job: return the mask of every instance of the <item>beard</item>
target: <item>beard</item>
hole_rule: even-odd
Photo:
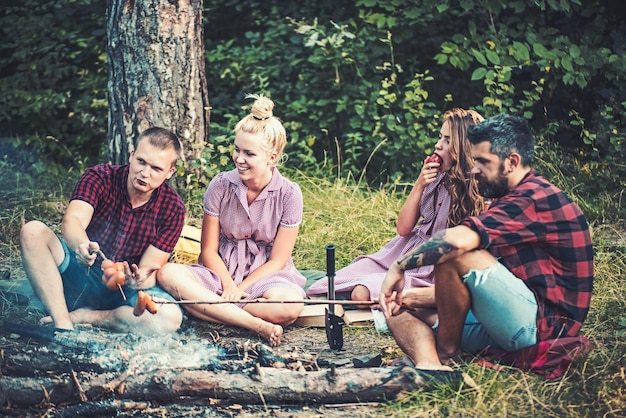
[[[501,173],[498,173],[497,177],[493,180],[488,180],[481,176],[477,178],[477,184],[480,195],[486,198],[496,199],[505,196],[508,192],[508,178]]]

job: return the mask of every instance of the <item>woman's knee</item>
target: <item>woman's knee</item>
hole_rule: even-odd
[[[351,300],[356,301],[370,301],[370,292],[368,288],[366,286],[362,285],[359,285],[355,286],[351,293]]]
[[[171,288],[172,284],[176,277],[179,277],[181,269],[180,270],[181,265],[179,265],[172,263],[166,263],[157,271],[156,278],[158,285],[164,289],[169,292]]]

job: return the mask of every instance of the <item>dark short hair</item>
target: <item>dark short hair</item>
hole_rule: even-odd
[[[502,114],[485,119],[486,120],[469,128],[467,132],[468,139],[471,144],[478,144],[487,140],[491,145],[491,153],[498,155],[499,159],[504,159],[514,152],[518,153],[521,157],[521,164],[524,166],[531,166],[534,152],[534,138],[526,119],[516,116],[506,114]]]
[[[181,143],[177,135],[167,129],[159,127],[151,127],[143,131],[142,131],[137,139],[135,146],[136,147],[142,139],[147,137],[151,145],[161,149],[173,148],[176,153],[177,159],[181,157],[182,148]]]

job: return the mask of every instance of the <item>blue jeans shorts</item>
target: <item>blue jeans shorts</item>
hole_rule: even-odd
[[[523,281],[512,274],[508,269],[499,262],[486,269],[482,270],[470,270],[463,278],[464,282],[468,287],[472,297],[471,309],[466,318],[462,339],[462,347],[466,352],[477,353],[488,346],[511,352],[536,344],[537,340],[536,332],[537,302],[534,294]]]
[[[135,306],[138,290],[126,286],[122,286],[126,299],[125,301],[120,291],[114,291],[108,290],[102,280],[103,273],[98,262],[89,268],[77,262],[75,252],[69,248],[64,240],[60,240],[65,253],[64,259],[58,268],[62,278],[65,298],[67,307],[70,312],[79,308],[85,307],[97,310],[110,310],[124,305]],[[143,291],[153,296],[169,300],[176,300],[160,287],[156,286],[149,289],[143,289]]]

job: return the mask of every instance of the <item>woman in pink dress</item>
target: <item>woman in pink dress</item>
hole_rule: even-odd
[[[474,111],[456,108],[445,113],[438,140],[435,146],[435,154],[439,156],[441,162],[430,162],[431,158],[425,159],[422,169],[408,197],[398,215],[397,228],[398,234],[375,254],[358,256],[352,263],[336,272],[335,279],[335,291],[340,297],[344,295],[355,301],[366,301],[377,300],[384,277],[391,264],[404,254],[427,240],[435,232],[454,225],[467,216],[474,215],[484,209],[484,203],[478,192],[476,182],[470,175],[473,162],[470,151],[470,145],[466,138],[467,128],[476,124],[484,119],[481,115]],[[418,307],[427,307],[434,302],[434,291],[421,291],[434,285],[433,266],[423,266],[406,272],[405,303]],[[314,283],[307,291],[307,296],[327,295],[328,285],[327,278],[322,278]]]
[[[188,313],[200,319],[242,327],[256,332],[275,346],[280,343],[283,327],[294,322],[305,305],[298,303],[281,304],[255,303],[246,304],[246,300],[261,298],[271,300],[301,300],[306,296],[303,289],[306,279],[295,267],[292,260],[292,253],[302,219],[303,207],[302,193],[298,185],[283,177],[276,167],[283,157],[283,150],[286,144],[286,132],[280,120],[272,115],[273,103],[268,97],[252,95],[255,100],[250,113],[236,125],[233,156],[234,170],[215,175],[204,194],[204,211],[199,262],[192,266],[170,263],[161,268],[157,277],[161,286],[179,300],[229,301],[233,304],[182,304]]]

